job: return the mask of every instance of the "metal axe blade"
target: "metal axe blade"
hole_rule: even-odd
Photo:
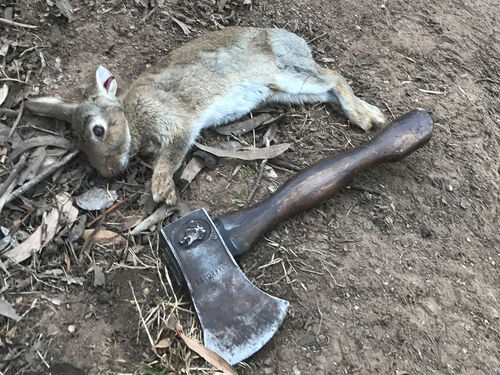
[[[175,277],[179,283],[186,282],[203,331],[205,346],[217,353],[232,365],[246,359],[265,345],[279,328],[287,312],[289,302],[272,296],[259,289],[248,280],[236,263],[216,227],[204,209],[201,209],[190,213],[164,228],[160,237],[165,244],[163,254],[174,273]]]

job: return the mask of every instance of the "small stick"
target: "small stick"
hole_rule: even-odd
[[[85,255],[87,255],[87,250],[92,243],[97,233],[100,229],[102,223],[107,215],[103,215],[100,219],[97,226],[85,241],[80,251],[79,259],[77,260],[82,261]]]
[[[395,119],[395,117],[393,113],[393,112],[389,106],[385,101],[384,104],[389,111],[393,119]]]
[[[18,111],[6,108],[0,108],[0,114],[4,114],[9,117],[12,117],[17,115]]]
[[[130,233],[133,236],[139,234],[139,233],[148,229],[162,220],[168,217],[174,213],[178,209],[174,207],[169,208],[166,204],[163,204],[157,209],[149,216],[136,226]]]
[[[255,180],[252,190],[248,197],[246,202],[247,206],[250,204],[254,197],[262,179],[264,169],[267,162],[267,159],[263,159],[260,164],[259,171],[259,172],[256,179]]]
[[[80,151],[73,151],[65,156],[64,158],[57,162],[53,164],[40,173],[35,177],[17,189],[13,191],[7,199],[6,202],[7,203],[18,197],[49,176],[73,159]]]
[[[479,82],[483,82],[483,81],[496,84],[500,85],[500,81],[494,80],[490,78],[482,78],[478,79],[474,81],[475,83]]]
[[[21,23],[3,18],[0,18],[0,23],[3,23],[11,26],[15,26],[20,27],[32,29],[38,28],[38,26],[35,26],[27,24]]]
[[[0,186],[0,197],[4,194],[7,189],[17,176],[24,167],[26,163],[27,156],[24,153],[20,158],[17,164],[15,165],[6,181],[1,185]]]
[[[102,217],[112,212],[121,206],[126,200],[122,200],[117,202],[110,207],[103,213],[102,213],[94,219],[89,223],[87,224],[87,228],[89,228],[94,224],[99,221]]]
[[[420,87],[418,90],[423,93],[438,95],[444,95],[445,93],[445,92],[433,90],[420,89]]]
[[[318,35],[314,37],[308,41],[309,44],[327,35],[327,32],[323,32],[323,33]]]
[[[0,78],[0,82],[3,81],[11,81],[20,83],[25,84],[30,84],[30,82],[26,82],[18,79],[12,78],[8,78],[8,77],[6,78]]]
[[[134,289],[129,279],[129,285],[131,289],[134,300],[136,306],[143,326],[145,330],[149,340],[151,347],[154,347],[154,342],[150,333],[147,326],[142,314],[142,311],[137,300]]]
[[[23,114],[24,106],[24,101],[22,101],[16,118],[14,121],[9,133],[8,137],[10,138],[20,121]]]

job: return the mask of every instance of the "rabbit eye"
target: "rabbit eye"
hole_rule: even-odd
[[[92,130],[94,134],[98,139],[102,139],[104,135],[105,131],[104,127],[101,125],[95,125]]]

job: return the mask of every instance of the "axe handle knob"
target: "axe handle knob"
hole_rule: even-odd
[[[372,140],[355,149],[328,157],[302,171],[291,179],[274,194],[262,202],[249,208],[220,216],[214,222],[232,254],[239,255],[247,251],[258,238],[279,222],[312,207],[316,206],[334,194],[349,182],[358,174],[380,163],[398,161],[405,157],[428,142],[432,134],[433,122],[428,113],[421,109],[416,109],[395,120],[383,131]]]

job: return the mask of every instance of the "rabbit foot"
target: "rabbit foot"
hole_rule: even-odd
[[[356,108],[348,114],[348,116],[351,122],[366,131],[370,130],[373,124],[380,125],[385,124],[385,117],[381,111],[377,107],[370,104],[361,99],[356,98]]]
[[[152,180],[152,190],[153,198],[155,202],[164,202],[168,205],[172,206],[176,204],[177,200],[175,185],[170,174],[167,178],[165,173],[154,173]]]

